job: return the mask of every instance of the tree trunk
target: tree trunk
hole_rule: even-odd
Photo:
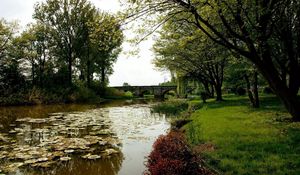
[[[89,87],[90,88],[91,84],[90,86],[91,80],[91,67],[90,69],[91,65],[91,61],[89,59],[87,62],[87,87]]]
[[[32,78],[32,86],[36,85],[35,84],[35,73],[34,62],[32,62],[31,65],[32,66],[31,69],[31,73],[32,75],[31,74]]]
[[[216,96],[216,101],[223,101],[222,94],[222,87],[220,85],[216,84],[215,86]]]
[[[103,87],[105,84],[105,69],[106,68],[102,67],[101,72],[101,83]]]
[[[259,108],[260,106],[259,98],[258,89],[258,74],[256,70],[253,75],[253,91],[254,99],[253,103],[254,101],[253,106],[255,108]]]
[[[247,74],[244,75],[244,76],[246,84],[247,93],[250,101],[253,107],[255,106],[254,98],[252,93],[251,90],[251,86],[249,78]]]
[[[258,63],[258,67],[261,72],[262,73],[277,96],[282,102],[286,108],[287,110],[291,115],[293,120],[296,121],[300,121],[300,103],[297,97],[297,94],[293,94],[284,82],[281,81],[277,76],[278,74],[276,70],[273,65],[269,63],[269,66],[259,65]]]
[[[68,85],[72,85],[72,53],[71,49],[69,49],[68,56],[68,78],[67,76]]]
[[[88,47],[87,48],[87,87],[90,88],[91,86],[91,67],[90,52],[90,47]],[[89,40],[87,40],[88,44],[87,45],[89,46],[90,44],[89,45]]]
[[[276,92],[278,96],[281,100],[290,114],[292,115],[292,119],[295,121],[296,121],[300,122],[300,105],[299,101],[297,97],[297,95],[291,95],[290,91],[287,89],[283,90],[277,91]]]
[[[214,98],[215,97],[215,93],[213,84],[209,84],[211,85],[211,97]]]
[[[206,81],[202,83],[204,87],[206,94],[209,95],[209,98],[213,96],[211,96],[211,91],[209,87],[209,83]]]

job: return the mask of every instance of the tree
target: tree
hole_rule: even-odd
[[[30,66],[26,66],[31,68],[31,73],[32,85],[42,87],[44,86],[45,78],[45,73],[47,66],[49,67],[52,55],[53,49],[53,42],[50,34],[48,31],[47,26],[46,26],[39,23],[35,24],[29,24],[27,28],[18,38],[17,36],[15,46],[18,51],[18,56],[20,59],[24,59],[25,65],[28,61],[30,64]]]
[[[258,86],[263,84],[264,80],[260,77],[258,72],[254,66],[248,61],[244,59],[232,57],[229,61],[228,68],[226,69],[225,76],[225,83],[227,87],[233,89],[236,93],[239,88],[246,88],[249,99],[251,103],[253,108],[259,108],[260,104],[259,99]]]
[[[102,88],[106,86],[107,82],[108,75],[112,73],[112,65],[116,60],[121,50],[121,46],[124,37],[122,32],[120,23],[117,18],[111,15],[104,13],[98,13],[95,17],[95,21],[89,25],[90,30],[90,41],[93,59],[92,59],[94,66],[93,71],[89,71],[88,77],[94,72],[100,73],[100,81]],[[87,67],[91,66],[90,62]]]
[[[19,58],[17,57],[15,51],[16,53],[15,45],[16,39],[14,38],[14,34],[15,34],[18,27],[17,28],[17,23],[13,22],[10,23],[2,19],[0,21],[0,94],[3,96],[8,96],[17,91],[24,88],[25,80],[24,76],[21,73],[19,62]]]
[[[62,58],[67,66],[68,72],[67,81],[68,79],[68,84],[72,84],[72,68],[74,61],[78,55],[76,49],[83,47],[85,43],[81,41],[83,36],[84,38],[85,26],[89,21],[88,17],[91,16],[90,14],[95,12],[95,8],[89,1],[85,0],[48,0],[44,3],[38,3],[35,8],[34,18],[40,23],[44,25],[49,29],[57,47],[56,49],[57,51],[56,55]]]
[[[149,0],[128,0],[135,5],[132,11],[134,17],[140,15],[158,12],[165,16],[161,21],[161,23],[175,16],[182,16],[181,20],[195,26],[217,44],[221,45],[246,58],[252,62],[268,82],[270,86],[281,100],[295,121],[300,121],[300,103],[297,97],[300,85],[300,79],[298,78],[300,69],[299,61],[300,41],[300,2],[296,0],[281,0],[275,1],[271,0],[251,1],[246,1],[238,0],[234,1],[220,0],[210,0],[206,1],[194,0],[161,0],[157,1]]]
[[[123,86],[130,86],[130,84],[126,82],[125,83],[124,81]]]
[[[216,97],[217,101],[222,101],[222,89],[225,65],[226,65],[226,60],[230,57],[230,53],[223,48],[217,45],[209,40],[203,35],[195,30],[195,28],[182,25],[180,27],[172,25],[166,25],[161,35],[160,40],[157,40],[154,49],[157,54],[155,61],[156,65],[160,67],[166,67],[171,70],[176,70],[181,72],[184,77],[191,79],[196,80],[202,83],[207,91],[207,93],[212,95],[209,89],[209,85],[212,85],[217,95]],[[192,31],[189,33],[186,31]]]
[[[13,39],[13,34],[15,34],[18,27],[17,26],[18,24],[14,22],[9,23],[3,19],[0,19],[0,60],[6,56],[7,56],[8,53],[7,52],[8,48],[10,45]]]

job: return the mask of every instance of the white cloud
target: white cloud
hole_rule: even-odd
[[[150,39],[146,41],[141,43],[139,47],[140,51],[139,57],[137,56],[132,57],[128,58],[124,53],[121,53],[118,60],[114,66],[114,73],[110,77],[110,86],[117,86],[121,85],[126,82],[132,85],[155,85],[166,80],[166,78],[169,79],[169,74],[164,73],[156,71],[152,63],[153,55],[150,49],[151,49],[153,41]],[[23,27],[30,22],[32,22],[32,15],[34,11],[33,5],[37,2],[43,1],[41,0],[0,0],[0,17],[4,18],[8,20],[19,20]],[[118,0],[89,0],[98,8],[102,10],[114,13],[121,9],[120,5]],[[131,48],[128,44],[124,44],[123,50],[128,52]],[[126,31],[125,32],[126,35],[132,35],[132,32]]]

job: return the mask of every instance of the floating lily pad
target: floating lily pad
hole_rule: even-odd
[[[89,153],[89,154],[82,156],[82,158],[92,160],[100,159],[102,157],[99,155],[93,155]]]
[[[74,150],[70,149],[71,150],[64,150],[65,153],[69,154],[70,153],[74,153]]]
[[[31,164],[32,167],[46,168],[50,168],[50,167],[57,162],[53,161],[50,161],[48,162],[43,162]]]
[[[112,148],[108,149],[107,149],[103,151],[104,154],[108,156],[113,154],[117,154],[120,152],[114,149],[110,149]]]
[[[36,159],[29,159],[31,160],[27,160],[23,163],[28,164],[33,164],[38,162],[38,160]]]
[[[71,160],[71,157],[61,157],[60,160],[63,161],[67,161]]]

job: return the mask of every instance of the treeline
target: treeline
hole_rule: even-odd
[[[204,101],[207,98],[216,98],[217,101],[222,101],[223,99],[222,95],[224,91],[241,95],[245,95],[247,92],[253,107],[260,107],[259,102],[258,91],[259,86],[264,89],[268,89],[267,83],[258,72],[254,66],[248,60],[243,60],[232,53],[227,49],[213,42],[202,33],[198,32],[196,28],[176,23],[167,22],[160,32],[160,37],[155,41],[154,49],[156,56],[154,62],[157,67],[171,71],[173,75],[173,79],[177,79],[178,84],[183,90],[185,85],[196,82],[200,90],[199,95],[201,95]]]
[[[208,0],[204,1],[200,0],[127,0],[129,5],[127,13],[131,19],[142,17],[151,21],[145,24],[150,26],[152,30],[164,26],[162,31],[163,35],[157,42],[155,49],[158,54],[157,64],[192,78],[197,79],[206,87],[207,91],[215,90],[218,100],[222,100],[221,95],[224,79],[232,74],[239,79],[244,79],[249,93],[249,96],[254,106],[259,106],[257,89],[259,81],[259,74],[265,80],[275,94],[278,96],[292,116],[294,121],[300,121],[300,102],[298,96],[300,85],[300,2],[296,0],[276,0],[246,1]],[[151,23],[153,15],[157,17],[156,24]],[[212,84],[213,88],[208,89]],[[232,68],[226,70],[226,67]]]
[[[17,103],[28,100],[31,101],[35,98],[42,98],[50,94],[55,95],[50,99],[39,100],[42,102],[53,101],[75,100],[81,96],[86,98],[90,95],[103,95],[108,81],[108,77],[112,72],[112,66],[121,50],[121,45],[124,37],[122,31],[120,21],[116,16],[100,11],[92,4],[86,0],[48,0],[45,2],[35,4],[33,17],[34,23],[28,24],[24,30],[20,33],[18,31],[18,25],[12,22],[8,22],[1,18],[0,22],[0,103],[4,104]]]

